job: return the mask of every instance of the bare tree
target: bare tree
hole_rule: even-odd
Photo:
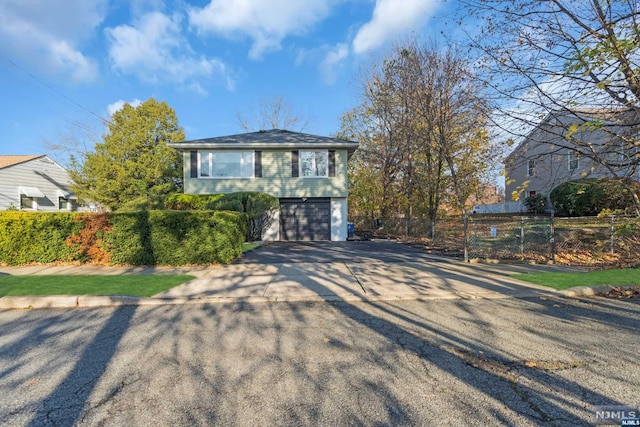
[[[554,118],[569,123],[566,128],[558,127],[554,145],[548,147],[552,152],[571,150],[608,170],[611,176],[628,180],[636,178],[640,161],[640,143],[637,136],[640,125],[640,28],[639,24],[640,4],[637,0],[462,0],[459,23],[469,36],[470,52],[478,52],[476,59],[493,104],[495,125],[512,138],[519,140],[544,118]],[[610,136],[597,143],[589,138],[590,133],[581,131],[596,128]],[[640,200],[631,187],[637,212],[640,216]]]
[[[262,130],[277,129],[299,131],[304,131],[309,125],[309,118],[303,116],[299,113],[295,111],[294,107],[281,96],[263,99],[257,107],[250,107],[247,113],[237,113],[238,122],[241,128],[247,132]]]

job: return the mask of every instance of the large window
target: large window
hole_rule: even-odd
[[[527,176],[532,177],[530,176],[535,176],[535,160],[528,160],[527,165]]]
[[[212,178],[249,178],[254,176],[254,151],[199,151],[199,177]]]
[[[300,150],[300,175],[303,177],[328,177],[328,151],[326,150],[313,151],[309,150]]]
[[[568,169],[572,171],[578,169],[579,167],[579,160],[580,154],[577,152],[573,151],[568,153]]]

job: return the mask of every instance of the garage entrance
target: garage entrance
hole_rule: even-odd
[[[279,200],[281,208],[280,219],[280,240],[292,241],[301,240],[331,240],[331,229],[330,198],[283,198]]]

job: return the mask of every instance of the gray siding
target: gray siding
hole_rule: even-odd
[[[346,197],[348,191],[347,168],[347,149],[335,149],[335,177],[315,178],[291,177],[291,150],[274,150],[262,149],[262,177],[258,178],[235,179],[225,178],[191,178],[191,164],[189,151],[183,152],[184,182],[184,192],[188,194],[211,194],[228,193],[240,191],[257,191],[267,193],[279,198],[298,197]]]
[[[42,157],[0,169],[0,210],[6,210],[11,206],[20,207],[20,192],[19,187],[36,187],[46,196],[37,199],[37,211],[59,211],[59,192],[68,193],[72,182],[67,172],[56,163],[46,157]],[[71,209],[76,210],[78,206],[74,203]]]
[[[565,133],[562,129],[568,128],[571,122],[555,125],[544,121],[539,127],[532,131],[530,135],[509,155],[505,162],[505,200],[511,201],[515,192],[521,201],[530,191],[534,191],[538,194],[548,195],[555,187],[565,182],[586,178],[595,178],[612,177],[611,173],[602,166],[584,157],[580,157],[578,168],[573,170],[569,169],[569,154],[572,150],[565,148],[570,143],[561,136]],[[577,134],[578,139],[593,141],[596,146],[604,142],[609,137],[602,131],[591,131],[587,134]],[[528,176],[528,163],[531,159],[535,163],[535,172],[534,176]]]

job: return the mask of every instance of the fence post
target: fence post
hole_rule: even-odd
[[[614,229],[615,231],[614,224],[614,215],[611,216],[610,227],[610,253],[613,254],[615,253],[614,248]]]
[[[554,215],[554,210],[552,207],[551,211],[550,222],[550,246],[551,258],[550,260],[551,264],[555,264],[555,236]]]
[[[524,253],[524,218],[521,218],[520,221],[520,254],[523,255]]]

